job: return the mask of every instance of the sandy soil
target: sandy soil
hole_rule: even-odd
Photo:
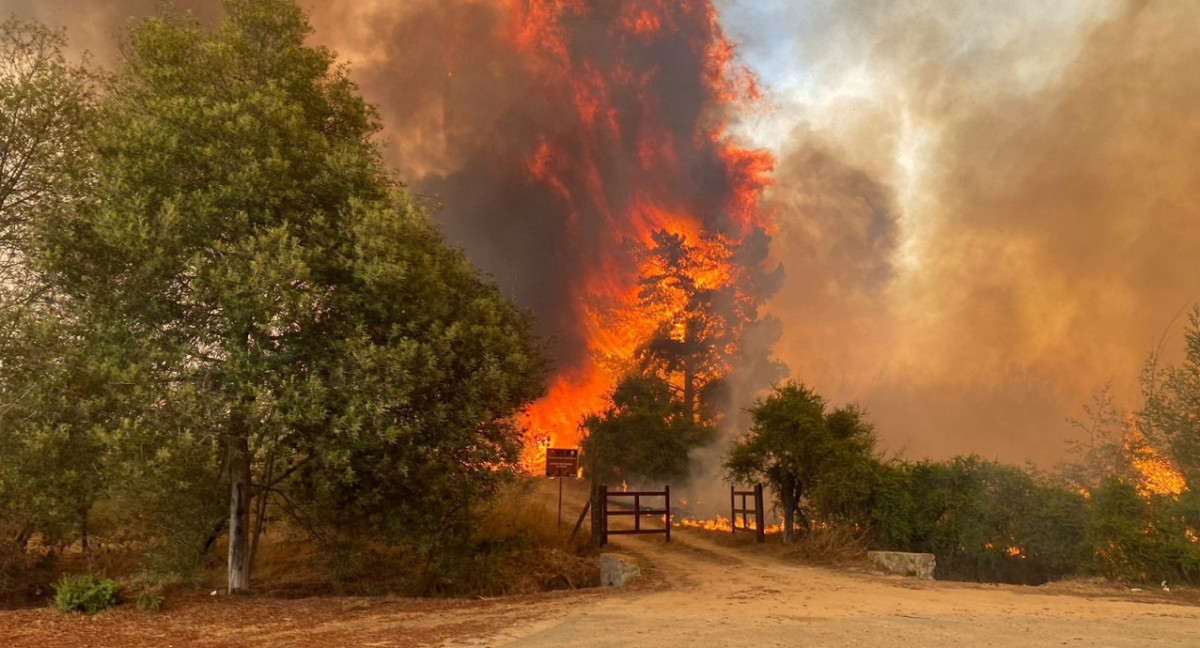
[[[92,617],[65,616],[46,608],[0,612],[0,646],[78,646],[82,647],[173,646],[505,646],[513,648],[757,646],[1200,646],[1200,609],[1154,592],[1130,593],[1084,585],[1033,588],[913,581],[905,578],[801,566],[781,561],[774,551],[751,545],[730,544],[725,538],[698,531],[683,531],[667,546],[660,537],[618,539],[611,549],[636,555],[647,569],[645,583],[626,589],[588,590],[504,599],[469,601],[416,601],[400,599],[325,598],[293,600],[194,595],[173,599],[168,610],[157,614],[122,608]]]
[[[1121,593],[1087,585],[1034,588],[916,581],[871,573],[851,573],[786,564],[754,547],[729,547],[695,531],[668,545],[645,539],[616,543],[653,566],[662,585],[580,604],[567,603],[568,608],[475,642],[463,641],[449,645],[538,648],[568,646],[610,647],[787,646],[1144,646],[1149,645],[1200,646],[1200,608],[1142,593]]]

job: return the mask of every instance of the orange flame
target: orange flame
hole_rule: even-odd
[[[1138,428],[1135,421],[1130,417],[1124,443],[1125,451],[1136,474],[1138,493],[1145,498],[1154,495],[1177,497],[1187,489],[1186,481],[1181,473],[1173,467],[1169,461],[1154,449],[1144,434]]]
[[[730,520],[719,515],[712,519],[697,519],[687,518],[675,520],[675,524],[682,527],[699,529],[708,531],[727,532],[732,532],[733,526]],[[781,533],[784,525],[780,524],[769,524],[764,527],[764,533],[768,534]],[[749,520],[747,523],[751,530],[757,530],[757,523],[753,520]],[[743,528],[739,526],[739,530]]]
[[[578,444],[581,418],[603,408],[618,376],[629,368],[638,349],[662,326],[677,326],[683,305],[668,301],[651,308],[639,303],[640,284],[654,269],[637,261],[633,247],[648,248],[656,230],[682,236],[695,259],[689,261],[692,282],[703,288],[719,288],[734,280],[730,250],[754,229],[771,230],[759,202],[775,160],[769,154],[739,148],[726,133],[725,118],[733,105],[755,101],[759,96],[755,77],[735,62],[734,47],[724,38],[711,0],[622,0],[616,12],[597,0],[498,0],[508,11],[507,39],[515,50],[525,54],[544,73],[546,92],[569,99],[576,127],[572,132],[546,132],[524,161],[528,177],[566,204],[572,216],[568,234],[574,239],[602,236],[602,251],[587,257],[585,274],[573,289],[574,314],[589,353],[573,366],[561,367],[549,386],[548,395],[528,410],[527,421],[534,468],[546,446],[566,447]],[[662,65],[647,53],[664,42],[689,53],[695,63],[695,83],[703,97],[675,98],[661,90]],[[698,201],[713,181],[699,178],[682,161],[701,159],[723,175],[715,205]],[[682,133],[664,110],[678,100],[695,102],[691,134]],[[602,57],[572,43],[574,26],[587,21],[589,38],[605,38]],[[607,232],[584,231],[581,213],[601,214]]]

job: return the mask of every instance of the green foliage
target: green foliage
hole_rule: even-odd
[[[136,602],[137,609],[144,611],[160,611],[165,601],[165,597],[161,594],[158,594],[146,591],[142,591],[138,595]]]
[[[1157,582],[1161,581],[1194,583],[1200,580],[1200,547],[1187,536],[1190,530],[1194,538],[1196,524],[1200,517],[1200,497],[1190,492],[1178,497],[1139,494],[1134,485],[1109,477],[1092,493],[1089,525],[1087,531],[1087,547],[1094,572],[1107,578],[1129,582]]]
[[[121,386],[128,374],[94,354],[102,342],[85,343],[80,340],[77,326],[44,312],[30,311],[11,331],[2,349],[4,370],[0,372],[0,457],[0,539],[12,546],[4,550],[20,552],[35,535],[42,545],[57,546],[79,541],[87,543],[91,530],[91,507],[103,495],[112,464],[110,450],[112,427],[125,411],[126,399]]]
[[[1200,306],[1196,306],[1190,314],[1184,330],[1185,356],[1180,366],[1160,366],[1158,353],[1151,356],[1143,372],[1142,386],[1145,405],[1139,416],[1142,429],[1156,447],[1166,452],[1190,484],[1200,484]]]
[[[110,497],[129,506],[129,524],[167,569],[187,571],[221,531],[232,480],[248,474],[250,494],[271,499],[317,537],[334,543],[349,534],[417,544],[436,554],[462,535],[473,503],[492,494],[518,456],[520,437],[512,416],[541,393],[543,364],[527,315],[514,307],[455,250],[447,246],[425,212],[383,169],[375,141],[376,117],[329,51],[307,45],[311,30],[302,11],[292,0],[227,0],[227,19],[212,30],[191,18],[167,15],[140,23],[128,36],[125,65],[108,80],[89,139],[90,193],[38,222],[39,266],[71,320],[88,323],[67,340],[85,362],[124,387],[103,416],[75,417],[101,430],[112,473]]]
[[[825,400],[812,389],[802,384],[788,383],[780,387],[750,410],[753,425],[749,434],[737,442],[728,455],[725,466],[731,480],[741,482],[766,481],[775,493],[785,518],[785,538],[790,541],[795,515],[804,527],[809,527],[809,516],[801,509],[807,501],[815,514],[832,518],[852,517],[863,508],[869,495],[875,461],[872,456],[875,442],[874,429],[864,420],[860,410],[852,405],[828,412]]]
[[[907,498],[892,491],[880,501],[892,502],[876,520],[884,546],[897,550],[931,552],[937,556],[940,577],[972,580],[1038,583],[1070,573],[1083,559],[1080,548],[1084,530],[1083,497],[1016,467],[965,456],[944,462],[923,462],[897,465],[892,469],[905,474],[892,477],[892,483],[908,488]]]
[[[731,452],[725,466],[733,478],[745,480],[766,479],[786,503],[787,492],[812,518],[845,530],[864,533],[868,544],[880,549],[935,553],[939,578],[1036,584],[1070,575],[1096,575],[1127,582],[1195,583],[1200,579],[1200,496],[1189,489],[1178,497],[1140,493],[1131,461],[1145,449],[1126,437],[1124,418],[1104,392],[1086,410],[1088,419],[1075,425],[1088,434],[1075,450],[1078,460],[1055,477],[973,456],[934,461],[881,463],[870,455],[873,437],[855,409],[827,412],[823,399],[806,386],[793,384],[782,387],[751,411],[756,427]],[[1177,436],[1187,432],[1181,373],[1173,372],[1171,398],[1157,401],[1157,408],[1170,401],[1178,416],[1152,420],[1173,422]],[[1176,438],[1173,448],[1186,453],[1187,443]]]
[[[875,471],[872,487],[870,511],[866,516],[857,520],[857,524],[869,528],[875,539],[876,543],[885,548],[899,548],[912,546],[917,524],[912,472],[908,464],[898,461],[881,463]]]
[[[85,132],[93,117],[92,74],[69,64],[64,57],[65,35],[38,24],[13,18],[0,22],[0,554],[5,562],[20,563],[27,542],[36,534],[50,545],[76,538],[86,527],[86,515],[97,489],[103,466],[102,424],[112,412],[111,368],[91,361],[72,346],[78,324],[56,310],[55,294],[33,264],[35,233],[42,218],[65,208],[76,196],[81,179],[86,175],[86,156],[81,154]]]
[[[690,470],[689,452],[714,440],[715,431],[712,427],[695,421],[683,403],[674,397],[670,385],[657,377],[634,375],[623,379],[614,390],[611,407],[602,413],[586,416],[582,426],[586,433],[581,445],[585,469],[591,478],[599,483],[685,482]]]
[[[1127,582],[1196,582],[1200,574],[1200,545],[1194,542],[1196,520],[1200,519],[1200,498],[1189,491],[1178,497],[1141,494],[1132,483],[1110,474],[1086,496],[1075,484],[973,456],[940,462],[894,463],[885,467],[876,483],[871,514],[859,522],[873,529],[874,544],[884,549],[935,553],[939,578],[1036,584],[1070,575],[1096,575]]]
[[[63,53],[66,43],[65,35],[37,23],[11,18],[0,22],[0,345],[5,341],[13,317],[46,297],[44,284],[26,262],[36,221],[43,213],[62,208],[69,202],[86,168],[86,156],[82,155],[84,133],[92,117],[92,75],[85,69],[68,64]]]
[[[81,574],[76,576],[64,575],[55,587],[56,591],[54,602],[55,608],[64,613],[81,612],[90,615],[120,603],[121,599],[119,590],[115,581],[106,577],[89,574]]]
[[[1106,386],[1093,396],[1091,404],[1083,405],[1083,418],[1069,418],[1068,422],[1076,431],[1076,436],[1066,442],[1069,455],[1067,461],[1060,465],[1058,470],[1066,480],[1077,487],[1089,490],[1099,487],[1104,478],[1115,477],[1125,480],[1132,480],[1136,478],[1131,458],[1130,442],[1134,441],[1129,416],[1117,404],[1110,386]]]

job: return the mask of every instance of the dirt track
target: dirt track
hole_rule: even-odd
[[[91,618],[65,617],[47,608],[0,613],[0,646],[505,646],[510,648],[773,646],[1200,646],[1200,607],[1177,604],[1148,592],[1116,598],[1099,589],[1070,593],[1062,586],[1035,588],[916,582],[904,578],[795,566],[753,546],[727,546],[706,533],[681,531],[669,546],[657,538],[620,539],[613,549],[636,554],[649,569],[647,583],[627,590],[595,590],[483,601],[421,601],[335,598],[295,600],[250,599],[198,596],[180,601],[162,615],[121,609]]]
[[[669,546],[650,540],[623,541],[624,548],[656,566],[663,587],[620,597],[611,596],[578,606],[567,603],[535,622],[518,625],[483,640],[450,644],[465,646],[502,646],[529,648],[577,646],[601,647],[796,646],[1142,646],[1149,645],[1200,646],[1200,608],[1171,603],[1107,598],[1036,588],[916,582],[904,578],[842,572],[783,564],[748,547],[724,547],[694,532]]]

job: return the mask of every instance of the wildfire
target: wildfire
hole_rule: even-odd
[[[1179,496],[1187,487],[1184,477],[1172,466],[1170,462],[1153,448],[1145,436],[1138,428],[1135,421],[1129,419],[1124,448],[1137,475],[1137,486],[1139,494],[1146,498],[1152,495],[1169,496]]]
[[[699,529],[709,531],[728,532],[732,532],[733,528],[731,521],[719,515],[712,519],[695,519],[687,518],[675,520],[675,524],[682,527]],[[782,524],[765,525],[764,533],[770,534],[782,532],[783,528]],[[751,530],[757,529],[757,524],[752,520],[747,521]]]
[[[739,148],[725,131],[731,107],[755,101],[759,95],[753,75],[735,63],[734,47],[724,38],[711,0],[498,0],[508,11],[507,42],[545,75],[545,92],[564,101],[573,126],[543,133],[524,159],[528,182],[542,187],[568,208],[567,237],[579,248],[566,251],[579,257],[583,269],[573,288],[574,318],[588,353],[553,377],[546,397],[529,409],[527,421],[535,466],[546,446],[566,447],[578,444],[580,421],[586,414],[602,410],[618,376],[629,370],[649,341],[666,329],[668,338],[683,345],[700,328],[716,325],[687,313],[687,290],[726,290],[737,293],[747,274],[735,264],[735,251],[753,231],[770,232],[769,219],[759,206],[774,160],[769,154]],[[731,330],[721,353],[735,352],[739,331]],[[713,362],[707,372],[722,375],[731,370],[727,363]],[[671,258],[663,246],[676,246],[681,253]],[[671,378],[684,393],[693,386]]]
[[[718,516],[714,519],[681,519],[674,522],[679,526],[689,528],[694,528],[711,531],[731,532],[733,527],[730,520],[722,516]]]

